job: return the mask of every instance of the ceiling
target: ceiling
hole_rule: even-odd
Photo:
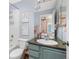
[[[13,4],[21,1],[22,0],[9,0],[10,3]]]
[[[34,5],[36,0],[22,0],[16,3],[14,3],[12,4],[20,9],[18,10],[34,10],[34,6],[36,5]]]

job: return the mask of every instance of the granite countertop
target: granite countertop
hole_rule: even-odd
[[[28,43],[36,45],[38,45],[51,48],[57,49],[61,50],[66,51],[66,47],[65,42],[62,41],[58,39],[56,40],[58,43],[58,45],[51,45],[53,46],[48,45],[44,45],[37,42],[35,41],[38,39],[35,38],[30,41]]]

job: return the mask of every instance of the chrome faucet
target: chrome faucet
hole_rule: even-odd
[[[45,34],[44,38],[46,39],[44,40],[48,40],[49,38],[48,34]]]

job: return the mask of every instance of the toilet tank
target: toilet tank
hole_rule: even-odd
[[[28,44],[28,42],[27,44],[28,39],[24,39],[20,38],[22,39],[18,39],[18,46],[23,49],[27,48]]]

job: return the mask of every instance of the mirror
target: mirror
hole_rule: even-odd
[[[44,33],[49,33],[54,32],[53,24],[54,25],[52,18],[52,14],[47,14],[45,15],[41,15],[40,17],[41,23],[40,21],[41,32]]]
[[[54,24],[55,26],[54,21],[54,13],[49,14],[41,15],[40,16],[40,28],[41,32],[40,30],[41,34],[46,34],[50,37],[48,38],[54,39],[54,36],[55,32],[54,34],[55,29]]]

